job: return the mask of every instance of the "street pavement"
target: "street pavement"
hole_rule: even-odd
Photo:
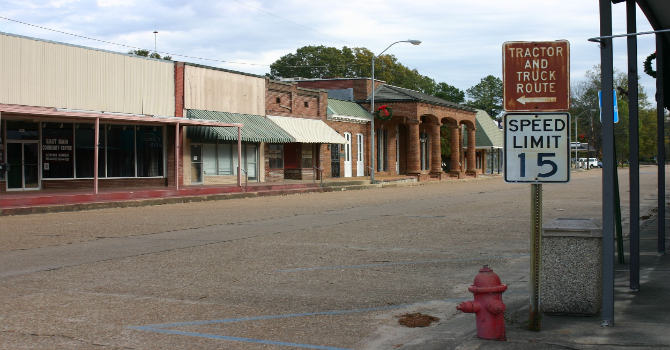
[[[6,217],[0,219],[0,349],[431,349],[664,348],[670,344],[668,305],[664,299],[670,291],[668,256],[656,254],[654,203],[656,188],[656,167],[641,168],[642,215],[652,215],[643,220],[641,288],[637,293],[628,291],[627,265],[617,266],[615,327],[600,327],[600,317],[571,317],[543,316],[540,333],[519,329],[528,312],[530,189],[526,184],[506,184],[499,178],[421,184],[416,186],[126,208]],[[474,315],[459,313],[454,306],[473,297],[466,289],[484,263],[490,266],[510,288],[504,295],[508,318],[518,324],[507,326],[507,342],[477,340]],[[544,185],[544,222],[559,217],[600,218],[601,171],[574,172],[571,183]],[[441,318],[433,326],[410,329],[399,324],[397,317],[414,311]],[[623,200],[627,197],[627,170],[620,171]]]

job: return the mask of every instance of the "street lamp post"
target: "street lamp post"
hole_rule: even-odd
[[[372,59],[371,82],[371,121],[370,144],[371,153],[370,179],[371,183],[374,183],[375,163],[375,146],[374,148],[375,142],[374,122],[375,116],[374,98],[375,94],[375,80],[374,76],[375,72],[375,59],[379,57],[392,46],[398,43],[410,43],[414,45],[422,44],[420,40],[405,40],[395,42],[390,45],[378,55],[376,57],[373,52]]]

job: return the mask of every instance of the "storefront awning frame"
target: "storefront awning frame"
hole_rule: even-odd
[[[181,126],[234,127],[238,128],[238,167],[241,167],[241,129],[245,125],[241,123],[228,123],[212,120],[195,120],[184,118],[165,116],[143,115],[97,111],[91,111],[59,108],[26,106],[5,104],[0,104],[0,122],[2,119],[2,114],[7,113],[30,116],[38,118],[54,118],[63,119],[84,120],[95,124],[95,144],[99,145],[99,129],[100,121],[126,123],[151,124],[167,124],[175,126],[175,148],[174,152],[175,156],[175,188],[179,190],[179,163],[179,157],[180,139],[183,134]],[[94,147],[94,194],[98,194],[98,147]],[[241,175],[238,171],[237,181],[237,185],[241,187]]]

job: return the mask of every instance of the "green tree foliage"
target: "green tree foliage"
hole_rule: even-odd
[[[440,98],[453,102],[461,104],[465,102],[465,93],[461,90],[453,86],[443,82],[437,84],[437,87],[433,95]]]
[[[578,139],[582,142],[586,142],[596,150],[591,156],[602,157],[602,142],[598,92],[601,90],[601,74],[600,65],[595,65],[593,69],[586,72],[585,79],[572,87],[571,106],[570,112],[572,116],[577,118]],[[628,76],[623,72],[615,70],[613,80],[617,99],[619,122],[614,125],[614,134],[616,146],[616,162],[625,162],[630,158],[629,147],[629,111]],[[648,101],[648,97],[642,86],[638,84],[638,95],[639,155],[640,159],[652,158],[656,153],[656,111]],[[572,127],[574,129],[574,119]]]
[[[494,120],[500,115],[503,110],[502,102],[503,98],[503,90],[502,79],[489,75],[481,79],[480,83],[466,90],[468,100],[465,104],[468,106],[486,111]]]
[[[347,47],[339,48],[322,46],[307,46],[299,48],[296,52],[285,55],[281,57],[271,65],[270,78],[276,79],[288,77],[321,78],[331,77],[350,78],[363,78],[371,76],[373,52],[365,48],[351,48]],[[401,64],[394,55],[381,55],[375,59],[375,79],[384,81],[388,84],[418,91],[461,104],[464,100],[464,93],[458,89],[446,83],[436,83],[433,79],[422,75],[415,69],[411,69]]]
[[[152,58],[157,59],[161,59],[165,60],[172,61],[172,57],[170,56],[166,56],[162,57],[156,52],[151,53],[149,50],[139,49],[137,50],[132,50],[128,52],[128,54],[132,54],[140,56]]]

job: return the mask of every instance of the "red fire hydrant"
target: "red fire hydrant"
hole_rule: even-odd
[[[477,326],[477,336],[481,339],[506,341],[504,313],[506,307],[502,300],[502,293],[507,289],[507,285],[501,283],[500,278],[485,264],[474,280],[474,284],[469,286],[468,290],[474,294],[474,300],[464,302],[456,307],[460,311],[468,313],[475,313]]]

